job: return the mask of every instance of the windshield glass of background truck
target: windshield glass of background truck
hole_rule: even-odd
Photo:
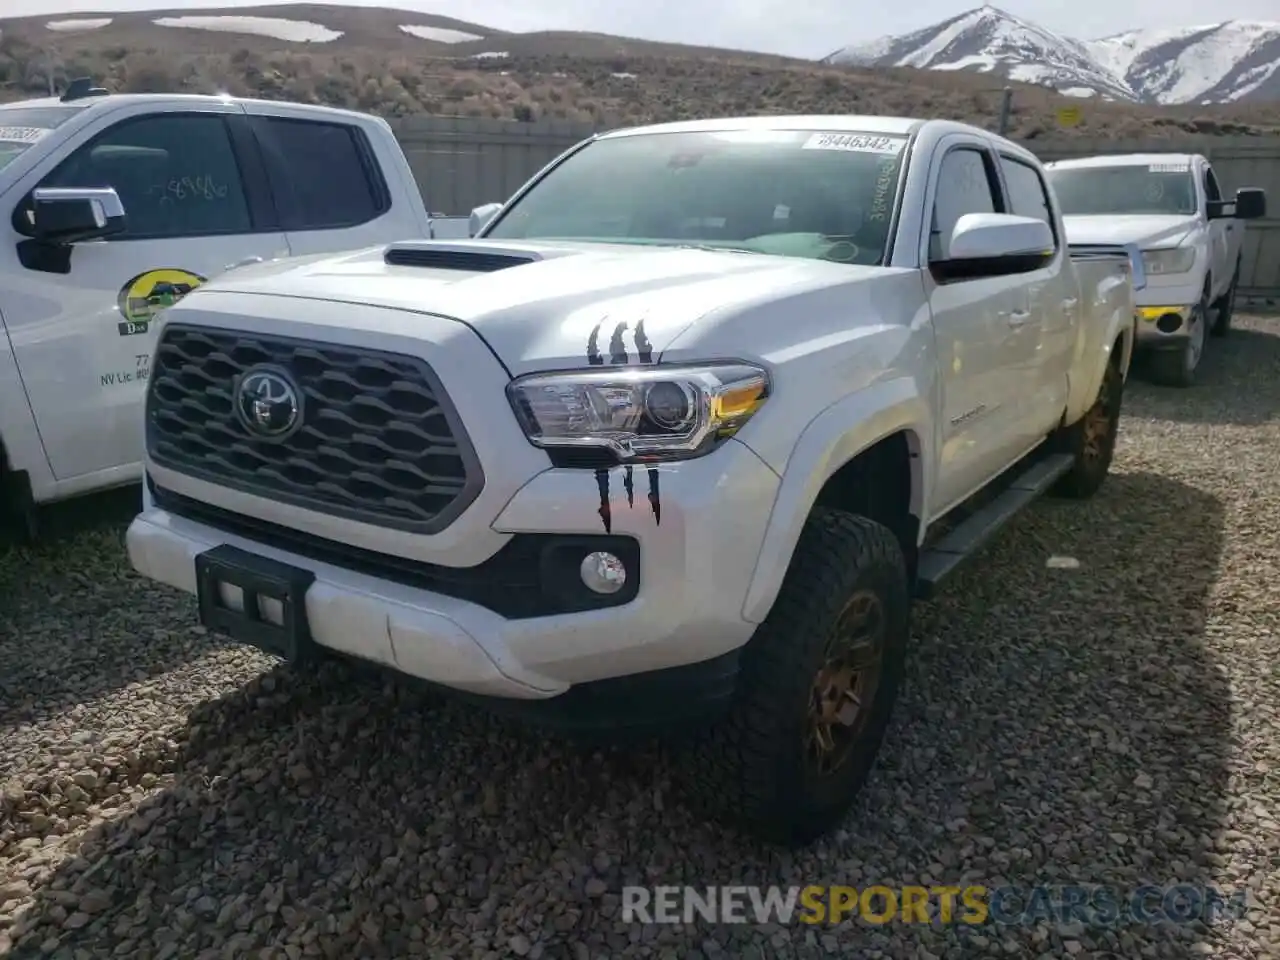
[[[1194,180],[1187,164],[1155,164],[1049,169],[1048,175],[1064,215],[1193,215],[1197,208]]]
[[[0,107],[0,170],[6,166],[50,131],[80,111],[84,107]]]
[[[595,141],[571,156],[530,189],[486,235],[496,239],[568,239],[616,243],[712,247],[870,265],[882,263],[908,138],[855,132],[740,130],[635,135]]]

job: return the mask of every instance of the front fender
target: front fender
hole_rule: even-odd
[[[832,404],[812,419],[802,431],[790,455],[774,504],[742,612],[745,619],[756,624],[764,620],[778,595],[802,529],[824,484],[838,469],[882,439],[905,429],[912,437],[913,467],[912,512],[921,517],[926,484],[932,477],[931,445],[920,441],[933,436],[934,425],[930,405],[914,380],[904,377],[881,382]]]
[[[40,502],[51,497],[55,481],[20,374],[4,321],[0,315],[0,474],[6,469],[26,473],[31,484],[33,496]],[[0,293],[0,304],[5,298]]]

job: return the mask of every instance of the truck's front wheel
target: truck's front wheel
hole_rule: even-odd
[[[692,768],[697,796],[717,813],[764,839],[791,844],[804,844],[833,829],[845,815],[874,763],[901,679],[909,630],[910,605],[906,564],[896,536],[882,524],[839,511],[819,510],[807,521],[779,595],[771,611],[743,652],[739,692],[730,716],[710,731],[696,753]]]
[[[1207,288],[1201,300],[1192,309],[1188,318],[1188,336],[1176,349],[1161,349],[1150,358],[1150,366],[1153,380],[1160,385],[1188,388],[1194,384],[1197,371],[1202,360],[1208,335],[1209,311],[1208,293]]]

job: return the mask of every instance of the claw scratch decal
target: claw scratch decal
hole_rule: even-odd
[[[643,364],[648,364],[652,362],[652,354],[653,344],[648,340],[645,330],[645,322],[642,318],[635,328],[634,337],[639,360]]]
[[[590,365],[602,365],[604,361],[599,349],[598,340],[603,321],[600,322],[590,332],[587,344],[587,358]]]
[[[610,363],[622,365],[629,363],[628,353],[623,338],[623,334],[629,325],[625,322],[621,322],[616,327],[610,340]]]
[[[596,469],[595,476],[599,492],[600,502],[598,510],[606,533],[611,533],[612,521],[611,512],[609,471],[605,469]]]
[[[607,534],[612,533],[612,515],[609,468],[598,468],[594,471],[599,497],[598,513]],[[632,363],[628,350],[625,336],[630,324],[624,320],[613,327],[608,346],[610,365],[627,365]],[[646,365],[654,363],[654,347],[645,330],[645,321],[642,317],[633,328],[633,339],[637,363]],[[605,316],[590,331],[586,346],[587,362],[593,366],[600,366],[606,363],[600,347],[601,333],[609,317]],[[656,526],[661,523],[661,504],[658,469],[650,466],[647,470],[648,488],[647,498]],[[634,507],[634,487],[633,466],[627,465],[624,470],[623,483],[629,509]]]
[[[648,500],[650,504],[652,513],[655,520],[655,524],[660,526],[661,512],[661,505],[659,487],[659,479],[658,470],[654,468],[649,468],[647,472],[649,484]]]

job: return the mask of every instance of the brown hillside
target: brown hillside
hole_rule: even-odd
[[[836,68],[772,55],[674,45],[604,35],[560,32],[515,34],[453,19],[398,10],[317,5],[291,5],[250,8],[83,14],[0,20],[0,100],[47,94],[50,76],[59,89],[72,77],[91,74],[110,89],[122,91],[228,92],[347,106],[395,117],[421,113],[524,120],[550,118],[611,126],[703,116],[762,113],[870,113],[950,117],[994,127],[1000,104],[999,80],[978,74]],[[1280,103],[1227,107],[1151,108],[1070,100],[1040,87],[1016,84],[1012,133],[1029,139],[1057,132],[1055,112],[1068,104],[1083,107],[1082,135],[1127,137],[1280,132]],[[324,42],[301,42],[253,34],[155,25],[156,18],[193,16],[264,17],[310,22],[342,35]],[[482,39],[455,44],[415,37],[400,29],[402,25],[459,31]],[[91,29],[55,32],[47,22],[111,18],[111,23]],[[483,53],[505,53],[505,57],[476,58]]]

